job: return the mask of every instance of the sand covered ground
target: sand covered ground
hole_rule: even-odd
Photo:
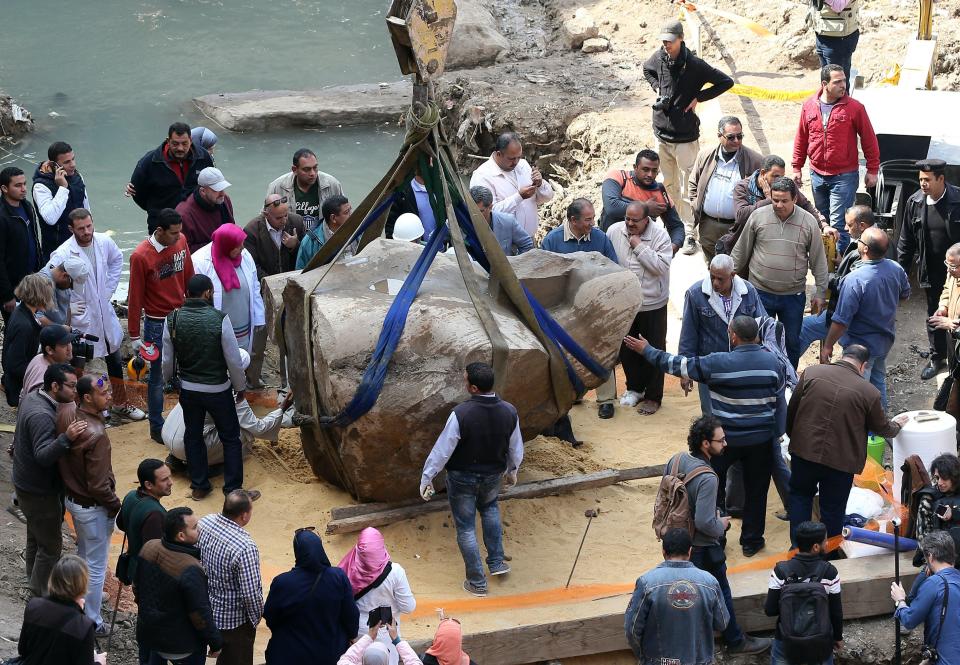
[[[430,637],[437,623],[437,608],[462,619],[467,633],[551,620],[570,619],[601,607],[606,611],[624,610],[635,579],[662,559],[650,525],[656,478],[558,496],[501,503],[505,550],[511,558],[512,574],[492,579],[488,599],[474,599],[461,590],[464,573],[449,512],[437,513],[382,528],[391,556],[405,567],[418,602],[416,612],[402,619],[404,635],[410,638]],[[576,434],[585,444],[577,450],[556,439],[540,437],[528,443],[519,482],[602,470],[664,463],[673,453],[684,449],[689,421],[700,414],[695,392],[685,398],[677,380],[667,376],[664,407],[650,418],[618,406],[613,420],[598,420],[592,393],[571,412]],[[284,430],[279,443],[258,442],[245,467],[245,486],[263,491],[248,529],[260,547],[265,593],[271,578],[293,566],[292,538],[295,528],[315,525],[322,534],[332,507],[353,503],[349,494],[313,477],[300,449],[298,429]],[[146,423],[113,428],[114,468],[121,495],[134,486],[136,464],[145,457],[165,457],[165,449],[150,440]],[[176,473],[173,494],[164,502],[167,507],[187,504],[203,515],[220,509],[221,495],[216,491],[201,503],[190,500],[188,478]],[[772,515],[781,507],[771,486],[767,525],[767,549],[761,556],[775,555],[788,549],[787,525]],[[586,524],[585,509],[598,508],[601,515],[594,519],[569,590],[563,590]],[[331,560],[336,563],[354,543],[355,534],[322,537]],[[700,257],[678,257],[678,271],[688,283],[703,273]],[[734,520],[728,552],[731,569],[746,561],[736,545],[740,523]],[[675,348],[680,323],[673,312],[669,346]],[[270,633],[261,623],[257,649],[264,649]],[[120,540],[115,537],[114,556],[118,555]],[[223,478],[216,478],[215,488],[221,487]],[[417,483],[416,477],[397,481]]]

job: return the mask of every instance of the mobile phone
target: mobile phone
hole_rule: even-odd
[[[939,517],[943,518],[945,516],[948,506],[946,505],[941,505],[936,509],[936,513]]]
[[[369,611],[368,616],[367,624],[369,628],[381,623],[385,625],[392,623],[392,609],[388,606],[381,606]]]

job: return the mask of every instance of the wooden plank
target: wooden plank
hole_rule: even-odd
[[[332,518],[325,529],[327,534],[358,532],[364,528],[381,526],[435,512],[448,510],[448,503],[445,498],[438,495],[428,502],[413,500],[391,504],[365,504],[334,508],[330,511]],[[504,491],[500,496],[500,500],[540,498],[561,493],[608,486],[620,482],[662,476],[663,464],[622,470],[610,469],[590,474],[568,476],[517,485]]]
[[[519,665],[629,649],[624,633],[624,612],[629,600],[629,593],[617,599],[596,602],[609,611],[614,604],[618,610],[563,621],[518,626],[504,629],[464,634],[463,648],[476,662],[504,665]],[[844,618],[849,619],[892,615],[892,605],[889,594],[890,584],[893,580],[893,554],[835,561],[841,578]],[[732,575],[730,579],[737,619],[742,629],[749,632],[772,630],[776,619],[765,615],[763,607],[767,592],[769,570]],[[908,589],[918,571],[911,564],[912,555],[901,555],[902,582]],[[429,647],[431,640],[418,640],[410,643],[419,654]],[[470,622],[468,617],[463,623],[469,631]],[[587,612],[591,603],[581,603]]]

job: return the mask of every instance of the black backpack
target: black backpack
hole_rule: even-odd
[[[822,560],[812,575],[806,581],[792,574],[786,581],[781,590],[779,606],[779,627],[786,657],[789,662],[795,665],[811,663],[821,663],[831,656],[833,645],[833,630],[829,614],[828,594],[821,581],[830,564]]]

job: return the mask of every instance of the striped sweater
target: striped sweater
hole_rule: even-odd
[[[690,358],[671,354],[648,345],[643,354],[645,359],[666,373],[706,384],[709,388],[712,413],[720,420],[729,444],[733,446],[744,446],[769,442],[783,433],[777,417],[778,409],[784,409],[784,374],[776,356],[758,344],[741,344],[729,352],[721,352]]]

